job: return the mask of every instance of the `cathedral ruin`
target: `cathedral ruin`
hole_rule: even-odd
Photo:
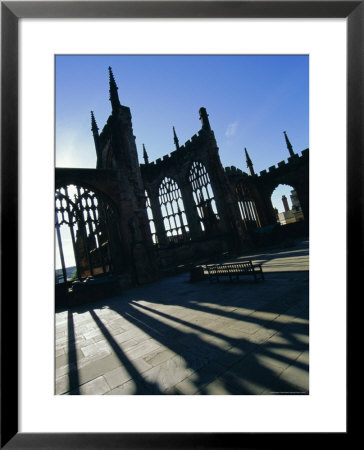
[[[175,150],[155,161],[149,161],[147,150],[143,144],[143,163],[139,162],[130,108],[120,103],[114,76],[109,66],[109,85],[111,114],[100,133],[92,111],[91,124],[97,160],[95,169],[75,168],[55,168],[55,218],[57,250],[62,264],[62,273],[56,286],[56,303],[66,303],[71,284],[64,260],[62,228],[68,229],[74,254],[75,270],[72,278],[75,292],[80,283],[101,287],[104,294],[109,283],[120,288],[151,282],[182,267],[185,271],[196,265],[213,261],[225,254],[239,254],[271,240],[279,225],[271,200],[272,191],[280,184],[292,185],[296,211],[302,221],[286,225],[286,232],[295,235],[307,235],[309,219],[309,149],[305,149],[299,154],[295,153],[286,133],[284,135],[289,155],[288,160],[255,174],[253,163],[246,148],[245,155],[248,173],[236,167],[223,167],[219,155],[219,149],[205,107],[199,108],[200,130],[182,145],[173,129]]]

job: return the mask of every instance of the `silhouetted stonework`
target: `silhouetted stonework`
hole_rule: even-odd
[[[235,192],[237,187],[240,183],[247,188],[251,193],[251,197],[256,204],[262,227],[276,223],[276,216],[271,201],[271,197],[273,192],[277,186],[282,184],[291,186],[296,192],[300,202],[306,222],[308,222],[309,216],[309,149],[306,149],[301,152],[301,156],[296,154],[288,158],[287,162],[283,161],[279,162],[276,166],[272,166],[265,170],[261,171],[260,174],[249,175],[234,166],[224,168],[229,182]]]
[[[308,189],[309,171],[309,150],[304,150],[301,156],[295,155],[289,142],[290,157],[265,171],[255,174],[252,162],[245,148],[249,175],[236,167],[223,168],[220,160],[218,146],[205,108],[200,108],[201,129],[188,141],[181,146],[174,130],[175,151],[151,163],[143,144],[144,165],[139,163],[130,109],[120,104],[113,74],[109,68],[112,112],[100,134],[93,112],[91,116],[91,129],[94,137],[97,160],[96,169],[78,169],[56,168],[56,189],[72,184],[89,188],[111,205],[115,212],[106,243],[111,255],[111,271],[118,276],[124,285],[149,282],[156,279],[173,266],[207,260],[228,251],[241,252],[253,247],[252,230],[277,223],[276,214],[271,203],[272,192],[280,184],[288,184],[294,188],[301,204],[305,219],[308,223],[309,203]],[[152,216],[147,214],[146,201],[148,196]],[[154,228],[152,237],[150,222]],[[85,274],[88,269],[82,266]]]

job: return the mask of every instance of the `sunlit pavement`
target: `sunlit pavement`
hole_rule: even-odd
[[[126,290],[117,297],[56,313],[55,394],[97,394],[118,395],[122,394],[161,395],[166,394],[211,395],[308,394],[309,386],[309,333],[308,310],[309,270],[308,241],[297,241],[295,246],[251,254],[253,261],[262,263],[265,281],[254,282],[249,276],[237,281],[222,280],[213,284],[206,280],[190,284],[189,273],[163,279],[155,283]]]

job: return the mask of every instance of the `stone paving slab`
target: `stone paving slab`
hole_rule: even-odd
[[[190,284],[188,273],[162,279],[154,283],[125,290],[118,296],[56,313],[55,342],[55,393],[77,395],[276,395],[307,394],[309,390],[309,302],[308,241],[289,249],[279,249],[252,254],[253,260],[262,262],[266,280],[256,283],[252,280],[210,282],[206,280]]]

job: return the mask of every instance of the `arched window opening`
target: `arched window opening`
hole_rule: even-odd
[[[189,179],[192,186],[193,196],[200,221],[201,229],[206,232],[218,231],[220,226],[220,221],[213,192],[208,174],[204,165],[200,162],[193,162],[190,172]]]
[[[113,207],[90,190],[81,186],[67,185],[57,189],[55,195],[56,258],[56,283],[65,282],[92,277],[111,272],[112,268],[109,244],[109,223],[114,215]]]
[[[150,200],[147,191],[145,191],[146,203],[146,207],[149,224],[150,229],[152,237],[153,244],[158,244],[158,239],[156,231],[155,223],[153,215]]]
[[[253,200],[249,190],[247,186],[243,182],[239,182],[235,189],[239,209],[242,221],[246,230],[250,230],[261,227],[259,217],[255,203]]]
[[[190,234],[186,216],[181,192],[177,184],[173,179],[167,177],[162,180],[159,190],[159,203],[160,203],[164,226],[168,242],[172,243],[176,243],[190,239]]]
[[[304,217],[299,199],[295,190],[292,186],[286,185],[281,184],[276,187],[272,194],[271,199],[272,205],[274,209],[276,217],[277,222],[282,225],[286,225],[304,220]]]

